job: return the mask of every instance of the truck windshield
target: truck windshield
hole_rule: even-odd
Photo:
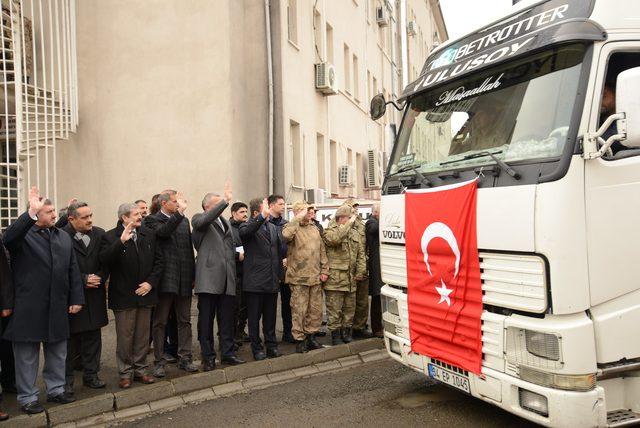
[[[495,163],[495,157],[505,162],[551,159],[561,156],[566,141],[577,93],[585,48],[583,43],[554,48],[532,56],[493,68],[419,95],[410,100],[388,174],[413,174],[417,171],[427,174],[445,170],[470,168]]]

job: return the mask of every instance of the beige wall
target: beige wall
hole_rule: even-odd
[[[267,193],[266,92],[266,55],[264,45],[264,15],[261,2],[250,0],[192,0],[185,2],[166,0],[83,0],[78,2],[77,24],[80,126],[70,141],[60,144],[58,152],[58,201],[64,201],[73,196],[86,200],[93,206],[97,224],[110,228],[116,221],[115,213],[119,203],[140,198],[148,199],[166,187],[184,191],[189,203],[188,216],[200,210],[200,200],[206,191],[221,190],[227,177],[232,180],[236,198],[246,199]]]

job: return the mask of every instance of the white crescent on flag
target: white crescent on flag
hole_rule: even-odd
[[[460,250],[455,236],[451,229],[445,224],[441,222],[435,222],[426,227],[421,239],[421,248],[424,255],[424,261],[430,275],[433,276],[429,263],[428,246],[431,241],[435,238],[442,238],[449,244],[455,256],[455,271],[454,278],[458,276],[460,261]]]

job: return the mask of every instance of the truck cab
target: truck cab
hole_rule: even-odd
[[[386,348],[393,358],[405,365],[524,418],[546,426],[629,426],[640,422],[640,228],[635,224],[640,217],[640,2],[624,0],[549,0],[519,5],[515,12],[462,38],[441,46],[429,56],[418,79],[407,86],[400,99],[403,117],[386,172],[381,201],[380,228],[383,310]],[[407,277],[404,242],[405,190],[435,188],[477,179],[477,231],[483,298],[482,331],[482,373],[477,375],[411,350],[407,300]],[[386,103],[379,95],[372,102],[372,117],[379,116]]]

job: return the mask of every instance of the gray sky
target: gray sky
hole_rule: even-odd
[[[505,15],[511,8],[512,0],[440,0],[440,2],[450,39],[453,40],[495,20],[499,17]]]

